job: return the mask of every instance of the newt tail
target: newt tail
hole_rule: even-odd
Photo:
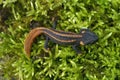
[[[24,49],[28,57],[30,57],[30,51],[32,44],[34,40],[37,36],[42,34],[43,32],[44,31],[40,28],[36,28],[32,30],[28,35],[25,40],[24,47]]]

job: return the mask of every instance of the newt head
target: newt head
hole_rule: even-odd
[[[80,42],[80,46],[81,45],[91,44],[97,41],[98,40],[98,36],[94,33],[92,32],[88,29],[82,29],[80,32],[81,35],[83,36]]]

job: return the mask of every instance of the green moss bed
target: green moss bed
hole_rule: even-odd
[[[120,0],[0,0],[0,80],[120,80]],[[79,33],[81,28],[89,28],[93,32],[97,34],[99,38],[96,43],[84,46],[78,46],[82,53],[81,55],[76,54],[74,50],[69,46],[64,46],[56,44],[49,42],[50,52],[46,53],[44,49],[44,44],[45,40],[44,36],[38,36],[32,46],[31,56],[30,60],[26,57],[24,49],[24,41],[27,35],[31,29],[30,25],[33,20],[38,22],[40,26],[43,26],[47,28],[51,28],[53,23],[52,18],[58,17],[56,29],[58,30],[69,31]],[[44,53],[44,58],[43,56]]]

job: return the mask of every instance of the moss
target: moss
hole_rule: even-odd
[[[2,1],[2,0],[0,2],[0,12],[6,8],[9,12],[7,13],[3,11],[0,14],[0,27],[1,31],[0,36],[0,77],[10,80],[10,79],[29,80],[41,80],[39,79],[46,80],[56,79],[65,80],[89,80],[87,79],[94,80],[110,80],[119,79],[120,77],[120,42],[120,37],[119,39],[120,31],[120,6],[119,8],[120,2],[117,0],[112,1],[108,0],[103,0],[105,1],[100,0],[94,1],[96,0],[70,0],[72,1],[64,0],[33,0],[29,1],[25,0],[6,0]],[[89,28],[90,29],[98,35],[99,39],[96,43],[91,45],[82,46],[78,47],[83,51],[83,54],[79,55],[76,54],[71,47],[72,46],[63,46],[51,43],[52,42],[49,43],[51,51],[49,52],[49,56],[44,58],[40,57],[41,54],[45,54],[45,52],[43,48],[44,46],[44,41],[45,41],[43,37],[38,37],[33,45],[32,50],[32,55],[31,59],[27,59],[23,47],[26,36],[30,30],[30,22],[35,20],[36,21],[41,25],[49,28],[52,27],[52,18],[57,16],[58,18],[57,30],[71,31],[74,32],[79,33],[79,30],[83,27]],[[7,15],[10,13],[9,17]],[[7,26],[7,28],[5,27],[3,26]]]

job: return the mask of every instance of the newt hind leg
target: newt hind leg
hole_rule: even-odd
[[[45,52],[49,52],[49,48],[48,44],[49,40],[49,37],[46,36],[45,45],[44,43],[44,48]]]
[[[48,39],[50,38],[46,36],[45,44],[44,45],[45,51],[47,51],[48,53],[49,49],[48,43],[50,39]],[[57,21],[57,19],[56,18],[52,19],[53,21],[53,23],[52,28],[55,29],[56,29]]]
[[[55,29],[56,29],[57,23],[57,17],[53,17],[52,19],[53,23],[52,28]]]

